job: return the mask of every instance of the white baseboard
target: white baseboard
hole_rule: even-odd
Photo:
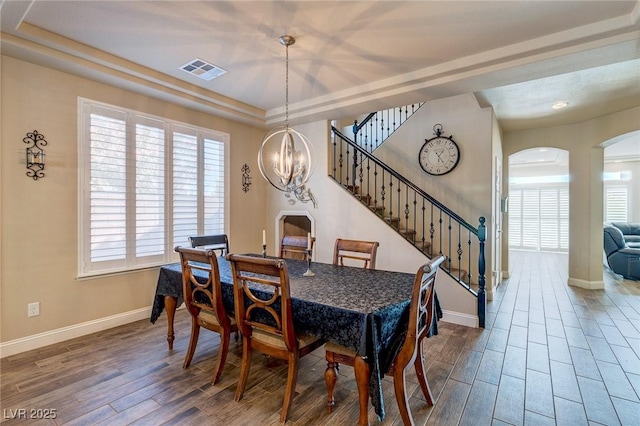
[[[567,283],[570,286],[572,286],[591,290],[604,289],[604,281],[588,281],[569,277]]]
[[[0,344],[0,358],[24,352],[86,335],[144,319],[149,319],[151,314],[151,307],[147,307],[95,320],[37,334],[5,342]]]
[[[479,328],[479,320],[477,316],[475,316],[458,312],[450,311],[443,310],[443,316],[440,321],[443,321],[455,324],[462,325],[474,328]]]

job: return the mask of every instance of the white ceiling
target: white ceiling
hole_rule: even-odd
[[[474,92],[482,106],[492,105],[504,131],[577,122],[640,105],[640,1],[200,1],[0,1],[1,53],[52,67],[226,117],[264,127],[283,121],[284,113],[285,48],[276,41],[283,34],[293,35],[298,41],[290,47],[289,110],[291,122],[350,117],[384,108]],[[225,69],[227,74],[207,82],[178,69],[198,57]],[[567,108],[552,111],[550,105],[560,100],[570,102]]]

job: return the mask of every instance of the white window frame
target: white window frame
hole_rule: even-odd
[[[154,267],[177,261],[178,257],[174,250],[173,209],[173,131],[188,131],[197,137],[198,149],[198,162],[192,167],[198,178],[197,234],[205,234],[204,213],[203,155],[205,139],[222,143],[224,154],[223,166],[224,192],[222,196],[224,216],[224,233],[228,233],[230,213],[229,198],[230,183],[229,174],[229,155],[230,135],[226,133],[204,128],[79,97],[78,102],[78,278],[118,273]],[[104,112],[107,111],[126,116],[126,150],[129,155],[136,150],[129,146],[135,144],[135,125],[152,121],[156,123],[161,122],[164,127],[164,245],[162,254],[136,258],[135,218],[136,214],[135,197],[133,203],[127,195],[126,210],[126,256],[116,261],[94,262],[91,258],[91,205],[90,182],[91,171],[90,158],[91,143],[90,139],[91,119],[92,112]],[[135,177],[134,162],[127,155],[127,175]],[[127,182],[126,194],[135,193],[135,178],[132,184]],[[186,241],[179,241],[176,245],[189,245]]]

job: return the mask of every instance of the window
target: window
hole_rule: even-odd
[[[628,187],[625,185],[605,185],[605,200],[604,207],[605,211],[604,214],[605,222],[628,222]]]
[[[229,206],[224,202],[228,184],[226,170],[229,135],[87,100],[80,99],[79,175],[79,277],[142,268],[170,262],[175,259],[174,246],[188,244],[188,235],[225,233]]]
[[[603,174],[604,186],[604,222],[627,222],[631,216],[630,211],[631,204],[629,199],[632,175],[630,170],[615,172],[606,172]]]
[[[547,186],[520,188],[509,188],[509,248],[548,251],[568,251],[569,194],[567,185],[559,186]]]

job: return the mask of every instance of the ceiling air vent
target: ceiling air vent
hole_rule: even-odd
[[[226,73],[227,71],[203,60],[198,58],[197,58],[180,67],[180,69],[186,72],[204,80],[209,81],[222,75]]]

